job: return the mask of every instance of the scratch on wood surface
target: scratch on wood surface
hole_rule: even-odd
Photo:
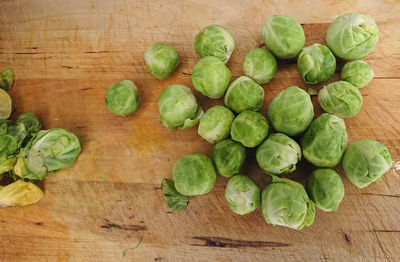
[[[400,233],[400,230],[377,230],[375,229],[369,232],[382,233]]]
[[[370,193],[361,193],[361,195],[367,195],[374,196],[389,197],[399,198],[400,196],[400,195],[388,195],[384,194]]]
[[[348,235],[345,233],[344,232],[344,237],[346,241],[346,242],[350,243],[350,239]]]
[[[147,230],[147,228],[146,226],[138,225],[120,225],[113,223],[107,223],[109,224],[102,225],[101,228],[112,229],[114,228],[124,230],[140,231]]]
[[[211,237],[195,236],[191,238],[196,240],[200,240],[203,242],[199,243],[192,243],[191,246],[217,247],[226,248],[233,248],[256,247],[286,247],[291,245],[287,243],[276,242],[262,241],[256,241],[236,240],[228,238],[218,237]]]

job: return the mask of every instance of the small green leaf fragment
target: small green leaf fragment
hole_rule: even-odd
[[[181,211],[186,209],[188,202],[188,197],[181,194],[175,189],[175,186],[173,181],[169,179],[164,178],[162,181],[161,186],[162,194],[164,199],[168,206],[174,210]]]

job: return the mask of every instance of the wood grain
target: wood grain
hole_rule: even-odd
[[[314,225],[299,231],[266,225],[260,209],[244,217],[231,213],[224,200],[226,178],[218,177],[215,188],[205,196],[191,198],[188,209],[183,212],[172,212],[163,201],[160,190],[160,182],[163,177],[170,177],[174,161],[186,154],[196,152],[210,154],[212,146],[197,135],[197,129],[169,131],[158,123],[157,97],[163,88],[172,83],[191,85],[191,69],[198,59],[192,47],[193,36],[204,26],[215,23],[226,27],[235,38],[237,47],[228,64],[235,79],[241,75],[241,62],[248,51],[263,44],[259,31],[264,20],[271,15],[281,13],[292,16],[304,26],[308,45],[317,42],[324,43],[325,31],[338,14],[356,11],[372,15],[378,23],[380,39],[374,51],[365,59],[375,71],[375,78],[362,92],[364,103],[361,112],[346,122],[350,142],[364,138],[375,138],[387,145],[396,164],[400,162],[400,5],[398,1],[280,1],[154,1],[6,0],[0,2],[0,69],[15,68],[16,82],[11,94],[16,108],[13,118],[23,111],[32,111],[38,114],[45,128],[64,127],[76,133],[82,142],[83,150],[75,166],[51,175],[45,180],[46,196],[39,204],[22,208],[9,208],[0,210],[0,261],[323,261],[400,261],[400,176],[398,168],[390,170],[380,181],[360,191],[346,179],[340,166],[335,169],[343,176],[346,195],[338,211],[329,214],[318,210]],[[104,105],[104,95],[109,85],[123,79],[131,79],[138,85],[143,104],[135,114],[127,117],[115,117]],[[181,56],[181,64],[176,73],[166,80],[156,80],[145,68],[143,53],[154,41],[163,41],[177,49]],[[273,80],[265,86],[265,104],[260,111],[265,115],[267,105],[278,92],[291,85],[308,88],[297,72],[295,61],[279,62],[279,69]],[[242,171],[264,188],[270,180],[256,164],[254,150],[248,150],[248,159]],[[289,176],[302,183],[312,167],[303,161],[297,171]],[[208,99],[194,92],[206,109],[223,101]],[[139,247],[122,255],[125,249],[135,247],[142,237]],[[323,112],[313,97],[317,115]],[[339,79],[340,66],[331,81]]]

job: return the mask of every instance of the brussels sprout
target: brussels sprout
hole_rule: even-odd
[[[378,39],[378,27],[372,17],[370,16],[357,13],[347,13],[337,17],[333,23],[329,26],[326,37],[326,41],[328,46],[337,57],[348,60],[354,60],[362,58],[368,55],[373,49]]]
[[[264,116],[257,112],[249,111],[250,110],[245,110],[238,115],[234,120],[232,124],[231,131],[231,135],[232,139],[239,142],[243,145],[247,147],[254,147],[258,145],[267,137],[269,129],[268,123]]]
[[[72,166],[74,163],[81,150],[81,146],[79,141],[75,134],[62,128],[55,128],[48,130],[43,130],[39,131],[36,137],[30,141],[26,147],[21,152],[17,159],[17,162],[14,168],[14,172],[18,177],[41,180],[47,176],[48,172],[58,170],[65,167]]]
[[[197,101],[191,90],[187,87],[183,85],[174,84],[167,87],[163,90],[158,98],[158,106],[160,114],[160,121],[163,125],[169,129],[172,129],[176,127],[180,127],[182,129],[187,129],[195,126],[203,115],[203,111],[200,105]]]
[[[26,112],[21,114],[20,114],[16,122],[17,123],[21,123],[24,125],[27,132],[27,136],[25,140],[28,141],[33,137],[35,137],[40,130],[41,129],[41,125],[37,116],[32,112]]]
[[[176,191],[174,183],[172,180],[164,178],[162,181],[161,186],[162,194],[164,199],[168,206],[174,210],[181,211],[186,209],[188,202],[188,197],[183,195]]]
[[[365,62],[361,60],[356,60],[345,64],[342,69],[341,75],[341,79],[345,81],[349,82],[358,88],[362,88],[366,86],[373,78],[374,77],[374,73],[370,66]]]
[[[177,51],[173,48],[165,44],[160,42],[156,42],[156,43],[149,47],[146,51],[144,56],[145,58],[146,65],[150,73],[154,76],[160,79],[164,79],[173,73],[179,65],[180,61],[179,55]]]
[[[8,157],[8,156],[4,154],[5,155],[0,155],[0,181],[2,177],[1,173],[2,174],[12,170],[16,162],[16,157]]]
[[[305,37],[304,32],[300,24],[294,19],[290,17],[282,15],[275,15],[268,18],[264,23],[261,30],[261,34],[265,44],[270,51],[277,57],[283,59],[287,59],[294,58],[301,50],[304,46],[305,42]]]
[[[265,49],[261,48],[256,48],[252,50],[245,56],[243,64],[243,71],[245,75],[251,78],[256,82],[261,85],[269,82],[274,76],[277,70],[277,63],[275,57],[271,53],[271,52]]]
[[[256,152],[256,158],[259,165],[264,171],[266,173],[272,175],[276,175],[290,173],[296,169],[296,165],[301,159],[301,149],[299,145],[294,140],[287,136],[283,134],[279,133],[274,133],[269,135],[267,139],[259,146]]]
[[[345,123],[340,117],[326,113],[325,112],[312,122],[310,126],[301,139],[301,148],[302,148],[304,157],[311,163],[316,166],[323,167],[333,167],[339,163],[345,150],[348,141]]]
[[[268,109],[268,117],[273,128],[277,131],[290,136],[297,136],[304,132],[308,127],[313,119],[314,113],[313,105],[309,94],[305,91],[296,86],[292,86],[279,93],[271,102]]]
[[[318,208],[328,212],[337,210],[344,196],[344,186],[341,178],[334,170],[326,168],[318,169],[312,172],[307,179],[306,184],[306,189],[310,198]]]
[[[23,206],[33,204],[37,202],[43,198],[44,192],[38,187],[32,183],[23,181],[22,180],[18,180],[0,189],[0,208],[16,206]]]
[[[105,101],[107,106],[110,111],[116,115],[121,116],[125,116],[134,113],[138,108],[140,104],[140,99],[138,90],[136,86],[132,81],[128,80],[124,80],[110,86],[105,96]]]
[[[216,25],[209,25],[201,30],[196,36],[194,40],[194,48],[197,54],[201,57],[209,56],[213,56],[217,58],[223,62],[223,63],[227,63],[231,55],[235,48],[235,43],[233,38],[229,32],[224,28],[220,26]]]
[[[204,95],[210,98],[215,99],[222,97],[227,89],[230,82],[232,76],[230,71],[218,58],[210,56],[206,56],[208,57],[203,57],[200,61],[196,63],[193,69],[192,74],[192,82],[195,89]]]
[[[308,47],[303,48],[298,58],[297,62],[297,66],[300,74],[306,83],[313,84],[317,84],[326,81],[331,78],[335,71],[336,67],[336,60],[329,48],[320,44],[316,43]]]
[[[218,173],[223,176],[227,177],[231,177],[238,173],[243,164],[245,159],[246,153],[244,146],[240,143],[233,140],[229,138],[224,140],[220,142],[215,145],[212,151],[212,160]]]
[[[5,155],[9,157],[14,155],[23,142],[27,134],[24,124],[20,123],[14,123],[8,120],[0,120],[0,156]]]
[[[305,226],[309,226],[313,223],[315,215],[315,208],[313,203],[309,198],[305,189],[300,183],[284,178],[279,178],[275,176],[272,176],[272,183],[265,187],[262,193],[262,212],[265,219],[268,224],[278,225],[300,230]]]
[[[349,118],[354,116],[361,110],[362,104],[362,97],[360,92],[357,87],[354,86],[348,82],[344,81],[338,81],[329,84],[322,89],[320,91],[318,95],[318,101],[324,111],[338,116],[342,118]]]
[[[232,123],[235,118],[234,114],[227,108],[221,105],[217,105],[209,109],[200,120],[198,130],[198,134],[203,138],[210,143],[217,143],[228,137],[231,127]]]
[[[239,175],[234,175],[229,181],[226,187],[225,194],[225,198],[231,210],[235,213],[240,215],[244,215],[250,213],[258,208],[260,204],[260,187],[256,184],[249,178],[247,176]]]
[[[11,90],[14,82],[14,73],[12,69],[11,68],[6,70],[2,72],[1,71],[0,78],[0,89],[7,91]]]
[[[200,195],[208,193],[213,187],[215,183],[216,179],[216,173],[213,165],[210,159],[206,156],[200,153],[192,153],[181,158],[174,164],[173,171],[173,179],[175,182],[175,187],[178,192],[184,195],[189,196]]]
[[[383,174],[387,172],[392,167],[392,160],[389,152],[385,145],[377,141],[369,139],[364,139],[355,142],[349,146],[344,155],[342,164],[346,175],[353,184],[360,188],[363,188],[376,181],[380,180]]]
[[[245,110],[257,111],[261,108],[264,98],[264,89],[258,84],[248,77],[246,76],[241,76],[229,85],[228,89],[224,98],[224,102],[226,106],[230,108],[237,113],[243,112]]]
[[[0,119],[6,119],[10,117],[12,110],[12,101],[10,97],[7,92],[2,89],[0,89]]]

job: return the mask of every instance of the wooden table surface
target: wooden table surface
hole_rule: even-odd
[[[0,69],[14,68],[17,80],[11,93],[16,109],[12,118],[25,111],[32,111],[39,116],[45,128],[62,127],[72,130],[80,138],[83,150],[74,166],[51,175],[44,181],[45,197],[38,204],[20,208],[0,209],[0,261],[323,261],[400,261],[400,17],[400,1],[324,1],[240,1],[186,1],[14,0],[2,0],[0,4]],[[189,153],[200,152],[210,155],[212,146],[197,135],[197,128],[169,131],[158,123],[157,97],[163,88],[172,83],[180,83],[192,87],[190,74],[193,66],[199,59],[192,46],[193,38],[200,29],[209,24],[220,24],[229,30],[236,41],[236,49],[227,65],[236,79],[242,74],[241,65],[247,51],[262,45],[260,30],[263,20],[274,14],[284,14],[294,17],[304,26],[307,45],[317,42],[323,43],[328,25],[340,14],[355,11],[372,15],[379,26],[379,40],[373,52],[365,59],[375,71],[375,79],[361,91],[364,101],[361,113],[346,121],[350,143],[363,138],[377,139],[385,144],[391,152],[395,166],[380,181],[360,190],[350,183],[340,167],[336,168],[343,178],[346,194],[337,212],[327,213],[317,210],[314,225],[299,231],[265,224],[260,208],[246,217],[231,213],[223,197],[227,178],[219,176],[213,190],[207,195],[191,198],[186,212],[173,212],[164,202],[159,188],[162,177],[171,177],[171,168],[177,159]],[[109,85],[123,79],[133,80],[139,88],[143,104],[136,113],[127,117],[116,117],[105,107],[104,96]],[[156,41],[162,41],[176,48],[182,57],[178,71],[166,80],[158,80],[147,72],[143,56],[146,48]],[[265,86],[265,102],[261,112],[265,115],[267,106],[277,93],[292,85],[308,88],[297,72],[295,62],[281,61],[276,76]],[[241,173],[253,178],[263,189],[271,180],[256,164],[254,150],[248,150],[248,159]],[[295,173],[287,176],[302,182],[312,167],[304,161]],[[194,92],[205,109],[217,104],[222,104],[222,100],[211,100]],[[315,110],[318,116],[322,111],[314,95]],[[142,237],[141,245],[123,254],[124,249],[135,247]],[[337,72],[330,82],[340,79]]]

